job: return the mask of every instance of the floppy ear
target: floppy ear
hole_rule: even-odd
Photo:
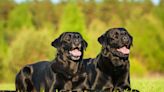
[[[60,47],[60,37],[56,39],[51,43],[52,46],[56,48]]]
[[[101,35],[98,39],[98,41],[101,45],[106,46],[107,42],[106,41],[106,37],[104,33],[103,35]]]
[[[82,42],[84,50],[86,50],[86,49],[88,45],[88,44],[84,39],[83,42]]]
[[[131,42],[131,46],[133,46],[133,38],[130,34]]]
[[[53,47],[57,48],[61,46],[61,40],[63,37],[67,32],[65,32],[61,34],[58,38],[54,40],[51,44]]]

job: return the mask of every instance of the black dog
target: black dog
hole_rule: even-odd
[[[55,92],[55,90],[59,90],[57,91],[64,90],[70,90],[78,88],[78,85],[79,85],[82,83],[82,81],[77,81],[80,80],[86,80],[85,78],[86,74],[84,73],[78,72],[78,70],[80,67],[83,56],[83,52],[86,48],[87,47],[87,43],[82,37],[79,33],[75,32],[66,32],[62,34],[61,33],[60,37],[54,40],[51,45],[57,48],[57,55],[55,59],[52,62],[44,61],[37,63],[29,65],[32,66],[33,70],[32,79],[33,87],[37,90],[35,91],[40,92],[41,89],[44,89],[45,92]],[[18,81],[16,84],[17,85]],[[79,84],[77,85],[74,84]],[[75,83],[72,83],[73,82]]]
[[[88,71],[88,85],[90,86],[91,90],[98,91],[112,92],[115,90],[119,90],[117,91],[121,92],[125,90],[131,90],[130,83],[130,77],[129,70],[130,66],[128,58],[129,57],[130,49],[133,40],[132,36],[128,33],[126,29],[122,28],[114,28],[110,29],[104,34],[98,38],[99,43],[102,45],[102,49],[101,51],[95,59],[85,59],[83,63],[83,69],[84,67],[85,71]]]
[[[28,91],[27,92],[35,91],[35,89],[34,89],[32,80],[33,68],[30,66],[26,65],[26,66],[22,68],[20,72],[17,74],[15,84],[16,82],[16,91],[24,92]]]

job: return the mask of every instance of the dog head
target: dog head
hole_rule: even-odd
[[[66,58],[70,59],[74,61],[78,61],[78,60],[82,59],[83,55],[83,51],[86,49],[88,44],[87,43],[80,34],[81,33],[75,32],[65,32],[61,34],[58,38],[53,41],[51,45],[56,48],[57,48],[58,52],[58,54],[60,54],[64,56]]]
[[[98,38],[99,43],[104,47],[102,48],[107,48],[109,51],[109,53],[113,53],[111,54],[115,55],[119,57],[128,57],[130,52],[130,48],[132,45],[133,38],[132,37],[127,31],[125,28],[114,28],[110,29],[104,34]]]

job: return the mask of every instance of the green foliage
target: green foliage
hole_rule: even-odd
[[[5,31],[4,33],[5,29],[2,27],[4,26],[4,22],[2,21],[0,21],[0,60],[2,60],[2,58],[6,55],[7,49],[7,43],[5,37]]]
[[[147,67],[143,67],[145,66],[140,62],[135,59],[136,58],[131,58],[130,61],[130,74],[132,75],[139,76],[143,76],[147,75],[147,71],[149,71],[145,68]]]
[[[155,10],[153,11],[155,15],[162,23],[162,24],[164,28],[164,11],[163,10],[164,6],[159,6],[153,9]]]
[[[41,60],[49,60],[53,58],[55,54],[55,50],[51,45],[52,40],[53,42],[52,36],[52,32],[48,31],[49,30],[32,31],[27,30],[23,30],[17,37],[13,42],[9,49],[9,53],[8,57],[6,61],[9,64],[7,68],[11,70],[9,71],[15,74],[14,75],[19,71],[21,67],[22,67],[26,64],[29,64],[40,61]],[[7,73],[6,76],[8,75]]]
[[[33,23],[32,25],[32,14],[30,13],[28,4],[21,4],[19,5],[10,12],[9,17],[8,25],[10,29],[11,28],[14,29],[24,27],[32,27]]]
[[[80,7],[78,7],[76,3],[72,2],[68,4],[67,4],[62,15],[60,23],[60,32],[70,31],[83,33],[84,30],[85,32],[85,19],[83,14],[80,9]]]
[[[83,34],[83,36],[89,36],[87,38],[88,46],[84,54],[84,58],[95,58],[98,53],[100,52],[101,48],[101,46],[97,40],[98,36],[99,38],[101,33],[102,34],[107,30],[106,27],[105,23],[104,23],[101,21],[97,19],[96,19],[92,21],[89,26],[88,30],[86,34]]]
[[[1,72],[0,70],[0,76],[3,77],[4,76],[3,72],[4,74],[4,67],[5,69],[4,62],[4,58],[6,58],[7,50],[8,49],[7,42],[5,38],[6,38],[5,35],[6,37],[5,32],[5,31],[3,27],[4,26],[4,22],[2,21],[0,21],[0,68]],[[1,80],[0,79],[0,81],[1,81]]]
[[[1,46],[0,49],[2,52],[0,52],[0,59],[1,61],[4,51],[4,42],[3,31],[0,31],[0,42]],[[0,30],[4,30],[2,28],[2,25],[4,24],[0,23]],[[3,50],[1,50],[1,49],[2,49]]]
[[[55,16],[58,14],[58,10],[55,10],[55,8],[53,4],[52,4],[50,0],[44,0],[40,1],[36,1],[35,3],[28,3],[31,4],[27,6],[30,6],[30,13],[32,14],[32,18],[33,26],[35,26],[35,28],[43,28],[41,27],[47,25],[47,23],[51,24],[52,25],[56,24],[55,25],[54,29],[55,28],[58,21],[59,20],[57,20],[59,16]]]
[[[142,63],[147,65],[146,66],[146,67],[151,70],[158,70],[163,71],[163,60],[160,59],[163,58],[164,58],[164,55],[162,54],[164,51],[162,48],[162,47],[164,43],[164,38],[162,36],[164,33],[161,31],[158,30],[163,30],[162,24],[161,23],[157,18],[152,15],[154,14],[150,14],[145,16],[144,16],[140,19],[134,19],[130,21],[127,22],[127,28],[133,36],[134,38],[134,42],[133,53],[132,57],[136,58],[137,61],[137,58],[140,62],[142,59]],[[158,52],[158,56],[157,54]],[[141,58],[138,58],[139,57]],[[160,57],[162,58],[159,58]]]

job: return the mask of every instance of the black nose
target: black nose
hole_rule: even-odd
[[[122,39],[122,40],[124,43],[128,43],[128,41],[129,41],[127,36],[123,36]]]

